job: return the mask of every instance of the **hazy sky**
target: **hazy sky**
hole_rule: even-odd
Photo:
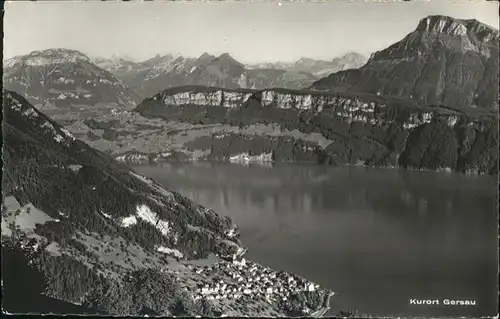
[[[36,50],[62,47],[79,50],[92,56],[128,56],[137,60],[148,59],[156,54],[175,53],[191,56],[198,56],[204,52],[215,54],[227,52],[242,62],[250,63],[268,61],[290,61],[305,57],[330,59],[350,51],[355,51],[368,55],[397,41],[416,28],[419,20],[428,15],[440,14],[460,18],[475,18],[498,29],[498,3],[479,0],[458,1],[438,0],[399,3],[336,1],[309,3],[297,0],[293,3],[263,2],[182,3],[162,2],[157,0],[152,2],[77,2],[55,1],[37,2],[23,1],[6,3],[4,19],[4,59]]]

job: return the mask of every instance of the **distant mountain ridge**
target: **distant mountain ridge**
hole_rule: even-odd
[[[311,89],[341,92],[361,92],[373,94],[395,96],[415,99],[423,103],[447,105],[453,107],[477,107],[498,110],[499,31],[492,28],[476,20],[461,20],[443,16],[428,16],[420,21],[416,29],[399,42],[373,54],[364,66],[356,70],[347,70],[333,74],[314,83]]]
[[[26,97],[32,104],[42,108],[66,108],[70,106],[85,106],[101,104],[114,104],[128,108],[134,107],[139,100],[139,96],[123,84],[112,74],[93,63],[91,59],[79,51],[66,49],[50,49],[41,51],[34,51],[26,55],[14,57],[3,62],[3,83],[5,88],[16,92]]]
[[[361,67],[367,61],[367,57],[355,52],[351,52],[339,57],[335,58],[331,61],[319,60],[304,57],[295,62],[289,63],[278,62],[272,63],[264,63],[248,65],[249,68],[256,69],[272,68],[285,70],[299,72],[307,72],[319,77],[328,75],[332,73],[348,69],[352,69]]]
[[[190,85],[199,85],[225,88],[230,89],[245,88],[260,89],[276,87],[280,88],[299,89],[308,87],[322,75],[343,69],[361,66],[366,59],[357,53],[351,53],[331,61],[322,61],[304,58],[293,64],[277,63],[254,65],[245,65],[234,58],[226,52],[218,57],[204,52],[199,58],[191,58],[167,54],[163,56],[158,55],[146,61],[137,63],[121,59],[117,61],[106,59],[95,59],[96,63],[111,72],[144,98],[149,97],[165,89],[177,86]]]

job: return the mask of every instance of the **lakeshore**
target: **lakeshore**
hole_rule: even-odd
[[[243,314],[250,316],[273,316],[277,317],[300,316],[323,317],[329,309],[330,299],[334,293],[307,279],[284,271],[277,271],[257,263],[235,255],[232,260],[212,256],[206,259],[189,261],[183,260],[177,261],[173,258],[168,258],[168,265],[161,270],[173,274],[183,289],[194,301],[203,303],[208,301],[213,305],[215,312],[221,316],[238,316]]]

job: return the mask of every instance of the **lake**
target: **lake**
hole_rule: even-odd
[[[498,244],[497,179],[491,176],[468,176],[454,173],[406,171],[402,170],[291,164],[268,166],[197,162],[132,166],[137,172],[153,178],[167,188],[174,190],[203,205],[215,209],[219,214],[229,216],[238,224],[243,244],[250,249],[246,257],[275,269],[289,271],[305,277],[338,293],[331,300],[332,313],[354,309],[377,316],[419,315],[432,316],[494,316],[497,311],[497,248]],[[475,301],[476,306],[461,306],[443,305],[444,299],[465,299]],[[412,305],[410,299],[440,300],[440,305]]]

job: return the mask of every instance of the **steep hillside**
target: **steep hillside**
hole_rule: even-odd
[[[440,104],[452,107],[477,107],[494,111],[498,109],[499,31],[475,20],[460,20],[442,16],[430,16],[421,20],[416,29],[400,41],[381,51],[374,53],[364,67],[356,70],[347,70],[333,74],[314,83],[311,88],[322,91],[347,92],[360,92],[409,98],[428,104]]]
[[[40,291],[44,296],[82,306],[96,312],[115,315],[215,315],[230,314],[240,316],[262,314],[284,316],[291,311],[321,308],[330,293],[315,286],[314,291],[305,291],[307,280],[291,275],[295,282],[304,283],[296,288],[285,285],[290,297],[285,300],[276,292],[261,293],[259,286],[243,291],[241,282],[229,274],[231,270],[246,282],[246,277],[264,273],[274,274],[276,280],[285,275],[248,261],[248,266],[231,263],[231,258],[240,257],[246,252],[240,243],[236,227],[229,218],[220,217],[212,210],[199,206],[177,193],[165,190],[152,180],[136,174],[106,155],[89,147],[41,113],[15,92],[4,91],[3,156],[4,165],[2,184],[2,253],[2,262],[8,272],[9,280],[4,280],[3,295],[19,295],[18,288],[11,282],[27,274],[33,279],[27,288],[34,296]],[[17,266],[23,274],[11,270],[15,261],[22,263]],[[214,276],[220,281],[215,288]]]
[[[72,106],[93,106],[98,104],[113,105],[128,108],[134,107],[139,100],[138,96],[118,80],[112,74],[93,63],[88,57],[77,51],[64,49],[51,49],[42,51],[34,51],[29,54],[15,57],[5,61],[3,65],[3,83],[5,88],[23,95],[34,105],[43,109],[63,109]]]

